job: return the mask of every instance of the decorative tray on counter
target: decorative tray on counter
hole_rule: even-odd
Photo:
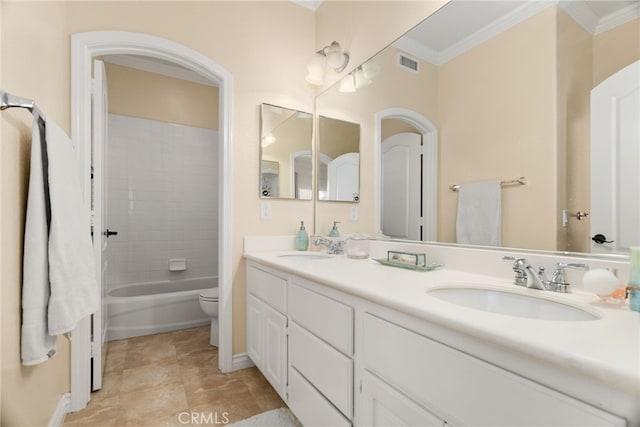
[[[416,271],[431,271],[440,267],[442,267],[442,264],[433,263],[429,264],[427,262],[426,253],[421,253],[405,252],[388,250],[386,259],[382,258],[374,259],[378,263],[388,266],[396,267]]]

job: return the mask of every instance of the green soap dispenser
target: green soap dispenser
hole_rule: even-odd
[[[303,251],[307,250],[309,242],[309,238],[305,228],[304,223],[305,222],[301,221],[300,229],[299,229],[296,240],[296,244],[297,250]]]
[[[339,237],[340,235],[340,233],[337,227],[338,221],[334,221],[333,226],[333,227],[330,231],[329,236],[332,237]]]

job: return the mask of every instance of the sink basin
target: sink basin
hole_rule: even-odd
[[[325,254],[298,253],[300,254],[288,254],[280,255],[277,257],[283,258],[302,259],[313,260],[322,259],[326,259],[331,258],[331,255]]]
[[[512,292],[482,288],[460,287],[444,287],[426,291],[429,295],[443,301],[473,309],[510,316],[544,320],[573,321],[587,321],[600,319],[597,315],[574,306],[543,298]]]

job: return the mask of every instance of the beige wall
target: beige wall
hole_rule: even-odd
[[[108,107],[110,113],[152,120],[162,121],[203,128],[218,130],[218,88],[175,78],[109,63],[105,63],[107,77],[108,97],[109,102]]]
[[[503,204],[503,247],[522,246],[522,242],[527,242],[526,247],[541,249],[556,249],[556,175],[557,161],[555,125],[555,111],[548,106],[555,105],[555,8],[550,8],[442,65],[438,72],[439,176],[440,188],[438,204],[438,240],[455,242],[455,214],[457,202],[456,193],[442,190],[453,184],[484,180],[507,180],[522,176],[527,177],[527,185],[507,188],[502,192]]]
[[[62,394],[69,391],[69,342],[64,338],[58,338],[56,357],[44,364],[31,367],[22,367],[20,359],[20,303],[22,249],[32,117],[26,110],[13,109],[1,112],[2,130],[2,143],[0,147],[1,180],[0,201],[2,220],[0,231],[2,254],[1,260],[0,297],[2,324],[1,338],[2,376],[2,425],[33,426],[46,425]],[[62,58],[68,58],[68,38],[60,30],[65,16],[59,5],[44,3],[28,6],[15,3],[1,2],[2,37],[1,55],[2,59],[2,88],[16,95],[38,99],[38,104],[48,117],[59,122],[65,130],[69,127],[69,81],[68,60],[62,63]],[[32,29],[38,27],[37,35]]]
[[[593,37],[593,88],[601,82],[622,68],[640,59],[640,18],[619,26],[613,29],[599,34]]]
[[[560,179],[558,193],[558,210],[566,209],[570,212],[589,211],[590,151],[590,92],[592,88],[592,36],[562,11],[558,10],[558,137],[559,148],[566,147],[560,154],[558,172]],[[558,226],[558,245],[556,249],[580,252],[590,252],[590,228],[589,219],[578,221],[573,217],[566,228]]]

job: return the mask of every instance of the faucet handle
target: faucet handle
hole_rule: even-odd
[[[565,271],[566,268],[570,268],[584,270],[589,270],[589,265],[582,263],[572,263],[556,262],[556,268],[551,278],[550,283],[551,286],[555,287],[557,292],[567,292],[569,284],[566,282]]]
[[[526,286],[528,281],[528,277],[526,272],[526,268],[528,264],[525,258],[519,258],[512,256],[503,256],[502,259],[504,261],[514,261],[512,266],[512,270],[516,273],[514,280],[514,284],[520,286]]]

